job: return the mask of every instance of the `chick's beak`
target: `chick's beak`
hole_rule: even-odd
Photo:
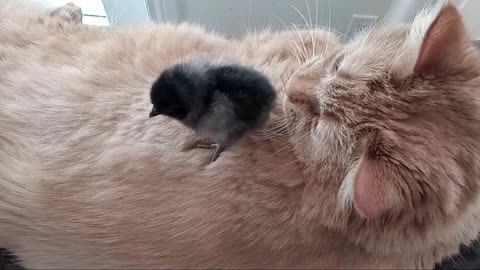
[[[149,115],[149,118],[151,118],[155,116],[159,115],[159,114],[155,107],[153,107],[152,110]]]

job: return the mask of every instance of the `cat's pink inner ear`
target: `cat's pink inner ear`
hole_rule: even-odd
[[[395,194],[394,183],[392,183],[393,175],[388,176],[388,168],[383,166],[381,161],[374,161],[363,158],[360,162],[354,179],[353,198],[355,207],[359,214],[368,219],[374,219],[385,213],[392,208],[397,200],[398,194]]]
[[[424,38],[414,70],[417,73],[424,73],[434,71],[437,69],[446,68],[453,63],[458,60],[468,43],[468,36],[461,15],[453,4],[448,4],[447,6],[443,7],[432,24],[430,26]]]

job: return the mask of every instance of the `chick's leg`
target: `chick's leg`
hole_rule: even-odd
[[[215,150],[211,158],[211,162],[213,162],[217,160],[217,159],[220,155],[220,154],[227,148],[218,143],[202,142],[200,142],[196,144],[197,149],[198,148],[211,149],[215,149]]]

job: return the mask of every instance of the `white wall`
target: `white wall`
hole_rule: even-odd
[[[290,5],[294,6],[304,15],[310,24],[310,19],[306,3],[309,3],[312,24],[325,26],[341,33],[347,33],[353,14],[385,16],[387,21],[396,23],[408,21],[426,4],[434,0],[145,0],[73,0],[75,4],[81,6],[84,13],[99,16],[108,16],[112,24],[120,25],[145,23],[153,19],[160,21],[189,21],[206,25],[207,27],[228,35],[240,36],[247,30],[262,29],[270,25],[273,29],[279,29],[291,24],[301,25],[305,24],[301,17]],[[460,7],[466,24],[473,39],[480,40],[480,0],[451,0]],[[72,0],[31,0],[52,7],[60,6]],[[93,24],[102,24],[92,21],[100,18],[84,17],[84,22],[88,23],[90,18]],[[106,18],[104,23],[108,24]],[[105,7],[103,10],[102,1]]]
[[[106,17],[106,13],[101,0],[30,0],[37,3],[47,8],[52,10],[63,5],[67,4],[68,2],[72,2],[76,5],[82,8],[83,18],[83,24],[104,25],[109,25],[108,19]]]
[[[403,23],[410,22],[414,17],[417,13],[419,11],[428,4],[433,3],[433,0],[393,0],[391,4],[389,9],[385,15],[385,22],[390,23]]]
[[[464,17],[464,20],[467,27],[471,35],[472,39],[479,40],[480,40],[480,1],[478,0],[470,0],[465,3],[461,11]]]
[[[73,2],[76,5],[81,7],[84,14],[94,15],[99,16],[105,16],[105,11],[103,7],[102,2],[101,0],[32,0],[35,2],[41,3],[46,6],[48,7],[55,8],[64,5],[69,2]]]
[[[449,0],[458,7],[462,14],[466,26],[471,35],[472,40],[480,40],[480,18],[479,14],[480,10],[480,0]],[[412,14],[416,14],[425,4],[431,3],[434,1],[422,0],[393,0],[392,7],[387,15],[388,21],[395,22],[402,22],[407,21],[412,18]]]
[[[431,0],[394,0],[389,11],[386,15],[387,21],[394,23],[410,21],[412,19],[414,14],[421,10],[426,4],[435,2]],[[479,14],[480,10],[480,0],[449,0],[454,4],[455,4],[462,14],[466,26],[471,35],[472,40],[480,40],[480,18]]]
[[[150,19],[145,1],[139,0],[102,0],[104,6],[109,20],[112,25],[130,25],[148,23]]]
[[[434,0],[299,0],[147,0],[151,9],[151,17],[159,21],[189,21],[206,25],[207,27],[229,35],[238,36],[247,30],[260,29],[270,26],[275,29],[283,28],[283,24],[291,24],[304,25],[303,19],[289,5],[295,6],[306,18],[311,23],[306,3],[309,3],[312,24],[328,26],[341,33],[350,35],[354,33],[348,31],[353,14],[384,16],[387,22],[398,23],[410,21],[416,13],[422,9],[426,4],[433,3]],[[450,0],[460,8],[465,20],[466,25],[473,39],[480,39],[480,0]],[[316,16],[318,6],[318,17]],[[331,20],[328,19],[331,13]]]
[[[308,23],[330,27],[342,33],[347,32],[353,14],[358,14],[382,16],[386,13],[390,5],[391,0],[200,0],[148,0],[149,6],[154,13],[152,17],[160,21],[188,21],[203,24],[212,29],[228,35],[239,36],[247,30],[260,29],[270,26],[275,29],[285,28],[283,24],[305,25],[302,18],[290,5],[296,7],[306,18]],[[310,17],[307,6],[307,2],[310,9]]]

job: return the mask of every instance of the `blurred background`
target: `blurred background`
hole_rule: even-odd
[[[247,31],[260,30],[270,27],[272,29],[282,29],[293,26],[301,28],[312,25],[329,28],[341,35],[350,37],[363,28],[380,20],[391,22],[407,22],[426,4],[435,2],[432,0],[72,0],[33,0],[53,7],[60,6],[68,2],[73,2],[82,8],[84,15],[84,23],[96,25],[125,25],[140,24],[148,22],[175,22],[186,21],[201,24],[226,36],[239,37]],[[474,39],[480,39],[480,18],[476,15],[480,9],[480,0],[457,0],[453,2],[462,10],[466,24]]]

